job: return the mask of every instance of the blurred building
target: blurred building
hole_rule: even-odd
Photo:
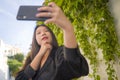
[[[6,44],[1,40],[0,41],[0,53],[1,53],[5,56],[12,56],[18,53],[22,53],[21,49],[16,47],[17,46],[14,46]]]
[[[9,80],[9,75],[10,77],[9,72],[9,66],[7,64],[7,56],[12,56],[18,53],[19,53],[23,52],[18,48],[14,46],[10,45],[4,43],[3,40],[0,40],[0,80]]]

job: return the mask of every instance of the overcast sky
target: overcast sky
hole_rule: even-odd
[[[20,21],[16,20],[16,16],[18,11],[19,6],[22,5],[42,5],[42,4],[44,0],[1,0],[0,3],[0,39],[4,41],[4,43],[16,46],[20,48],[21,48],[21,50],[25,53],[27,53],[28,49],[29,50],[32,38],[33,32],[35,25],[36,22],[34,21]]]

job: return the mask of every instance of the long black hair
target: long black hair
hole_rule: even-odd
[[[40,26],[45,27],[46,27],[51,34],[52,36],[52,43],[53,49],[58,47],[58,43],[56,38],[52,30],[47,26],[43,24],[39,25],[37,25],[34,30],[32,42],[31,48],[31,52],[30,53],[26,59],[25,63],[22,69],[22,70],[25,69],[26,66],[31,63],[31,62],[37,54],[39,50],[41,47],[37,42],[36,37],[36,32],[37,28],[42,27]]]

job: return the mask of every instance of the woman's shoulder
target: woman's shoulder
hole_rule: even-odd
[[[55,52],[63,50],[63,46],[64,47],[63,45],[56,47],[55,48],[54,46],[52,51]]]
[[[63,51],[64,47],[62,44],[61,47],[60,45],[57,49],[56,47],[56,53],[59,53]]]
[[[55,47],[52,49],[51,55],[52,57],[56,57],[63,53],[63,48],[64,46],[62,44],[61,46]]]

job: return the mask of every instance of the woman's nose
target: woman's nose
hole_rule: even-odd
[[[41,32],[41,36],[47,35],[45,33],[45,32]]]

